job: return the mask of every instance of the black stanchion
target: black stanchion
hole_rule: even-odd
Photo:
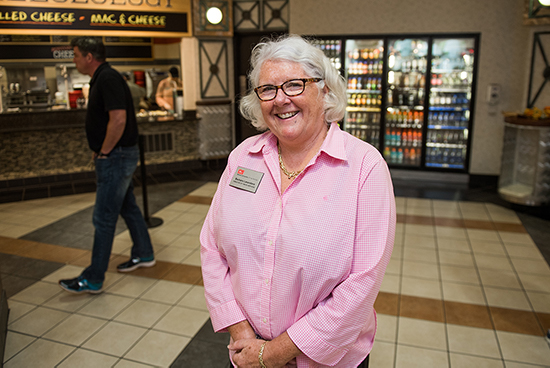
[[[157,227],[163,224],[163,220],[159,218],[149,217],[148,202],[147,192],[146,175],[145,159],[144,152],[144,136],[139,134],[139,138],[140,164],[142,184],[143,210],[144,208],[144,218],[149,228]]]

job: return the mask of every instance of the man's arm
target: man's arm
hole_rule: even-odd
[[[122,109],[115,110],[110,110],[109,113],[109,122],[108,122],[106,135],[101,148],[100,152],[107,154],[111,152],[114,148],[122,136],[125,128],[126,122],[126,110]]]

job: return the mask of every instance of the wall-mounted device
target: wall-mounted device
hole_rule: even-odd
[[[500,103],[501,91],[501,86],[498,84],[490,84],[488,85],[487,94],[487,103],[490,105],[496,105]]]

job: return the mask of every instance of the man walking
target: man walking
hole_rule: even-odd
[[[131,93],[122,76],[107,63],[105,47],[100,38],[90,37],[77,37],[70,42],[74,50],[74,62],[78,71],[91,77],[85,126],[88,143],[93,153],[97,184],[96,199],[93,215],[93,222],[95,230],[91,264],[77,278],[58,281],[62,289],[74,293],[89,293],[96,294],[103,291],[103,283],[108,266],[117,222],[120,213],[128,227],[133,243],[130,260],[117,266],[118,272],[129,272],[141,267],[151,267],[155,265],[154,253],[145,221],[134,197],[132,179],[139,157],[137,123]]]

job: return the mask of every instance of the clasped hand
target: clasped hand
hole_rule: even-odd
[[[228,345],[228,349],[235,352],[232,358],[234,363],[236,364],[238,368],[256,368],[260,367],[259,361],[258,357],[261,346],[265,340],[255,339],[243,339],[235,341]]]

